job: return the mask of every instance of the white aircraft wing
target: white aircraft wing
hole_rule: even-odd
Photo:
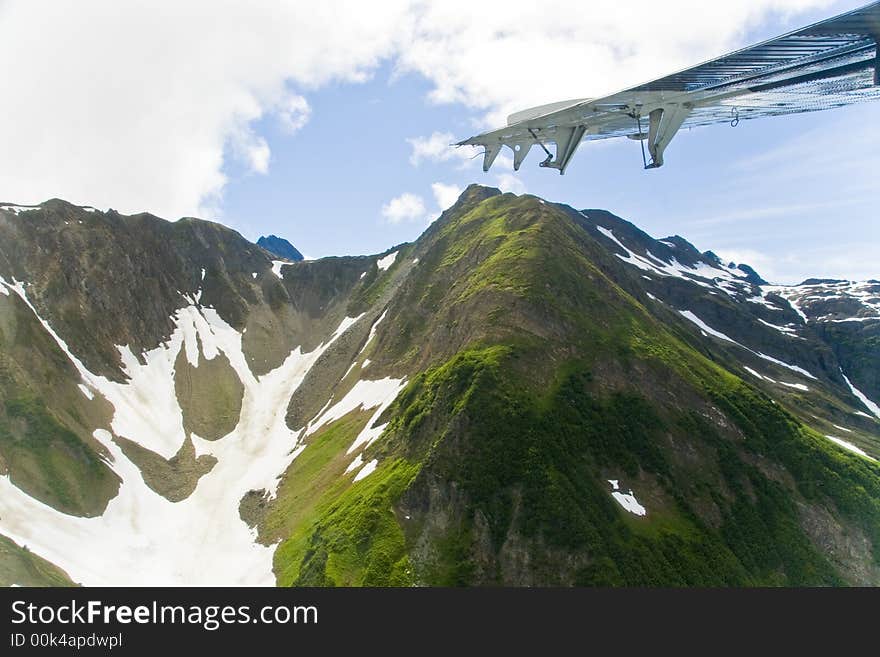
[[[829,109],[880,97],[880,60],[877,55],[880,38],[880,1],[861,8],[627,90],[597,99],[580,99],[557,102],[511,114],[506,127],[475,136],[456,144],[484,147],[483,171],[487,171],[505,145],[511,150],[516,171],[534,145],[547,154],[540,165],[564,172],[581,141],[623,136],[642,141],[651,156],[645,168],[661,167],[665,148],[680,129],[720,123],[736,124],[742,120]]]

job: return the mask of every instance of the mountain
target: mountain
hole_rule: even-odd
[[[5,206],[0,213],[0,583],[171,584],[390,585],[878,585],[880,581],[880,424],[874,364],[878,356],[871,284],[818,283],[844,299],[822,308],[809,286],[770,287],[749,267],[726,264],[677,236],[656,241],[631,223],[610,214],[471,185],[418,239],[375,256],[327,258],[283,265],[224,226],[188,218],[171,224],[150,215],[103,213],[53,200],[36,207]]]
[[[860,399],[880,400],[880,281],[872,280],[861,282],[833,280],[808,279],[799,285],[787,287],[770,287],[766,289],[784,298],[823,341],[831,347],[841,367],[853,381],[858,381],[858,389],[850,385],[851,390]],[[877,406],[871,402],[863,402],[876,411]]]
[[[261,247],[270,253],[287,260],[295,262],[304,260],[303,256],[288,240],[272,235],[268,236],[261,236],[257,241],[257,245]]]

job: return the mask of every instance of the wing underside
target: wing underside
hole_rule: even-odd
[[[880,1],[870,5],[636,87],[598,99],[549,104],[547,112],[527,110],[510,116],[507,127],[475,136],[457,144],[484,147],[484,170],[488,170],[504,146],[511,149],[516,170],[534,145],[548,155],[540,165],[564,171],[581,141],[624,136],[645,141],[651,157],[648,169],[662,165],[664,148],[680,129],[773,116],[830,109],[880,97],[880,68],[877,43],[880,38]],[[555,154],[550,151],[549,145],[555,145]]]

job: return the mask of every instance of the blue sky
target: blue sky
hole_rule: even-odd
[[[627,218],[657,237],[680,233],[698,247],[749,262],[777,282],[797,282],[809,276],[880,277],[880,225],[878,221],[876,173],[880,168],[880,141],[876,137],[879,106],[868,104],[831,111],[739,123],[738,127],[716,126],[680,133],[668,150],[663,169],[643,171],[638,143],[625,140],[584,143],[564,176],[536,167],[541,155],[535,150],[517,174],[526,192],[582,208],[603,208]],[[222,219],[252,239],[269,232],[284,236],[310,257],[379,252],[395,244],[415,239],[427,225],[422,217],[394,224],[381,216],[382,205],[405,191],[423,197],[429,213],[438,210],[430,186],[436,181],[462,188],[472,182],[496,186],[499,166],[484,174],[477,163],[464,169],[460,160],[411,164],[412,146],[406,140],[441,130],[463,138],[476,132],[468,108],[455,104],[436,104],[427,100],[432,84],[416,74],[398,76],[385,64],[364,84],[336,84],[308,96],[313,113],[307,125],[293,136],[286,135],[271,116],[256,127],[273,149],[269,174],[259,175],[232,168],[221,208]],[[837,3],[832,11],[808,12],[787,21],[770,21],[745,35],[743,46],[849,8],[853,3]]]
[[[751,265],[773,282],[790,283],[809,277],[880,278],[876,172],[880,166],[879,104],[681,132],[667,149],[664,168],[644,172],[638,142],[615,140],[583,144],[564,175],[539,168],[536,148],[516,175],[499,162],[488,174],[457,156],[414,159],[412,142],[439,133],[461,139],[497,125],[507,112],[540,103],[611,92],[858,6],[861,2],[822,0],[741,0],[709,5],[691,0],[621,3],[597,0],[587,14],[579,1],[556,0],[544,9],[528,2],[414,2],[395,0],[365,8],[335,2],[197,2],[164,5],[163,13],[139,4],[121,6],[108,0],[89,0],[49,13],[21,0],[0,2],[0,73],[17,94],[0,126],[0,140],[14,156],[0,157],[0,199],[28,203],[56,196],[75,202],[131,212],[146,210],[170,219],[193,214],[227,223],[251,240],[269,232],[285,237],[308,256],[376,253],[419,236],[454,190],[475,182],[533,194],[581,208],[606,208],[657,236],[680,234],[699,247]],[[394,218],[388,204],[403,194],[408,204]],[[556,15],[570,16],[563,31]],[[39,20],[41,31],[25,29]]]

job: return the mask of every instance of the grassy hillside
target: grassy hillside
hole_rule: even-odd
[[[389,309],[389,324],[381,334],[383,357],[417,374],[389,411],[390,427],[362,458],[379,458],[378,470],[361,482],[350,484],[350,475],[324,479],[300,475],[317,484],[320,502],[294,521],[276,555],[276,571],[282,584],[436,584],[721,585],[823,585],[880,583],[880,467],[843,451],[799,423],[789,412],[683,340],[683,330],[660,322],[618,284],[629,274],[564,212],[530,197],[494,196],[468,200],[468,194],[413,246],[421,262]],[[357,431],[341,431],[336,439],[309,446],[291,469],[304,468],[307,456],[329,463],[344,451]],[[628,513],[610,496],[615,479],[648,509],[644,517]]]

